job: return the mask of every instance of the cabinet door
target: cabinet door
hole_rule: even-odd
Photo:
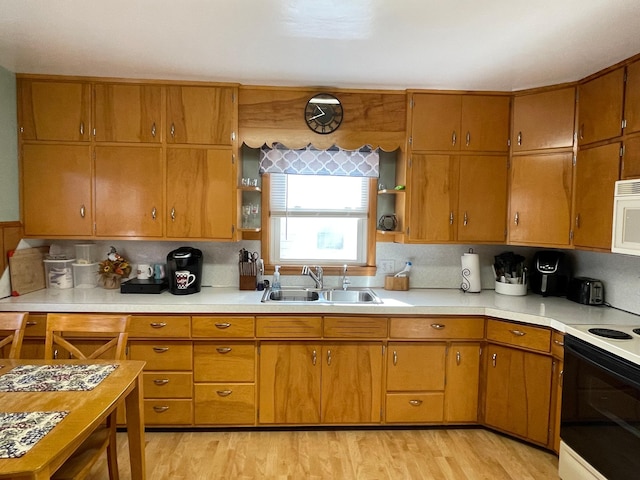
[[[640,61],[637,61],[627,66],[627,72],[625,98],[624,118],[626,123],[625,130],[625,134],[627,134],[640,131]]]
[[[444,391],[445,379],[445,359],[446,345],[442,343],[398,343],[389,343],[387,359],[387,391]]]
[[[575,246],[598,248],[610,250],[612,234],[613,206],[615,183],[619,178],[620,166],[620,143],[616,143],[589,149],[581,149],[578,154],[576,166],[574,232],[573,242]]]
[[[304,342],[262,342],[260,349],[259,418],[260,423],[308,424],[319,423],[320,417],[321,351],[321,346]]]
[[[95,146],[95,188],[96,210],[96,236],[161,237],[163,233],[162,217],[164,181],[163,172],[162,149],[158,147],[115,147]]]
[[[98,84],[94,86],[95,110],[95,140],[101,142],[141,142],[160,143],[161,102],[161,87],[152,85],[102,84]]]
[[[167,134],[166,138],[168,143],[206,144],[217,145],[232,145],[232,136],[235,119],[235,88],[229,87],[201,87],[171,86],[167,89]]]
[[[550,357],[494,345],[489,345],[487,349],[488,356],[485,392],[485,424],[541,444],[546,445],[548,441],[552,374],[552,361]]]
[[[23,208],[24,230],[26,235],[45,236],[92,236],[91,191],[91,155],[89,146],[44,145],[23,145],[22,166],[23,192]]]
[[[234,176],[231,150],[224,150],[185,148],[169,148],[167,152],[167,237],[189,238],[231,239],[233,234],[233,210]]]
[[[578,137],[580,146],[586,144],[619,136],[622,132],[622,120],[624,77],[624,68],[620,68],[605,75],[598,77],[579,86],[578,108],[579,126]]]
[[[322,385],[321,418],[323,423],[363,423],[380,422],[381,418],[382,358],[382,344],[371,342],[352,342],[322,346]]]
[[[480,365],[480,344],[452,343],[448,350],[446,372],[445,405],[445,421],[450,422],[478,422],[478,408]]]
[[[625,140],[621,175],[621,179],[627,179],[640,178],[640,136],[634,136]]]
[[[514,126],[512,134],[512,148],[515,152],[540,149],[573,147],[575,108],[575,86],[561,89],[515,97],[513,110]]]
[[[470,151],[490,151],[507,152],[508,148],[510,116],[510,97],[506,96],[463,95],[462,101],[460,149]]]
[[[410,183],[409,242],[442,242],[451,241],[455,238],[454,219],[456,208],[457,162],[455,157],[448,155],[430,155],[412,154],[409,171]]]
[[[455,151],[460,149],[461,136],[460,131],[460,117],[462,101],[462,95],[430,94],[413,94],[411,139],[413,151],[433,150],[438,151]]]
[[[458,208],[457,223],[457,240],[465,242],[504,242],[506,230],[507,204],[507,156],[461,156],[459,162]]]
[[[30,80],[20,80],[21,135],[23,140],[50,140],[73,141],[90,141],[91,89],[89,83],[59,82],[53,82]]]
[[[507,222],[509,231],[509,241],[515,243],[529,243],[537,245],[569,245],[572,177],[572,153],[562,153],[560,154],[516,156],[512,158],[510,178],[510,217]]]

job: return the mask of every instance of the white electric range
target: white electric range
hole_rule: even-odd
[[[601,324],[585,325],[566,325],[566,333],[586,341],[593,345],[640,365],[640,316],[636,325],[605,325]]]

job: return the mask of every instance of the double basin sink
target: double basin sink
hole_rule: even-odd
[[[283,287],[275,292],[270,288],[266,290],[262,298],[262,302],[296,303],[337,304],[381,304],[382,302],[376,294],[370,288],[354,288],[345,290],[335,289],[322,289],[298,287]]]

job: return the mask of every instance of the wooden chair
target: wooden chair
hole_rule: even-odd
[[[18,359],[20,356],[26,323],[28,317],[28,313],[0,312],[0,332],[4,333],[0,337],[0,352],[7,346],[10,345],[9,352],[7,358],[10,359]],[[7,336],[2,338],[5,332],[9,332]]]
[[[130,315],[72,314],[48,314],[47,319],[45,343],[45,359],[52,359],[56,356],[54,352],[55,344],[75,358],[84,359],[104,358],[113,351],[111,358],[122,361],[125,357]],[[85,478],[102,453],[106,449],[110,480],[119,480],[116,444],[116,408],[107,419],[106,426],[99,426],[90,436],[58,470],[51,478],[60,480],[65,479],[79,480]],[[88,354],[88,349],[95,346],[95,341],[103,344]],[[91,340],[91,344],[81,343],[87,339]]]

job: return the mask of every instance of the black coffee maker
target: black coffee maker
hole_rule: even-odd
[[[167,256],[167,274],[169,285],[169,290],[172,294],[179,295],[183,295],[196,293],[201,291],[202,265],[203,259],[201,250],[190,247],[181,247],[170,252]]]
[[[531,276],[531,288],[533,292],[546,296],[566,296],[569,282],[572,275],[569,260],[564,253],[556,251],[539,251],[534,255]]]

